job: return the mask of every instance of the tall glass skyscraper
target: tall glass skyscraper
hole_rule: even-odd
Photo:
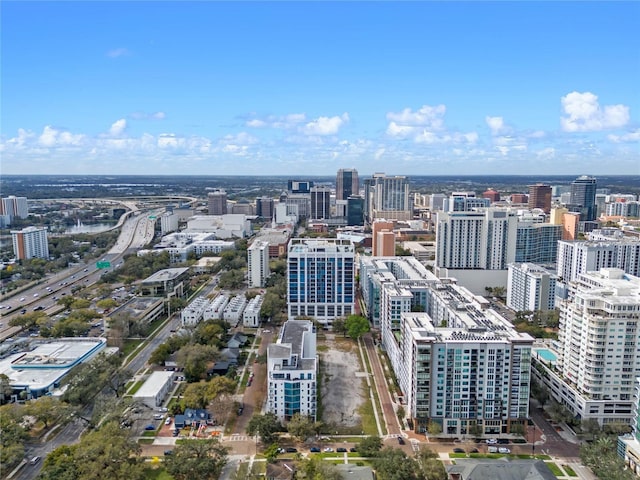
[[[358,195],[359,189],[359,184],[358,173],[356,169],[341,169],[337,172],[336,183],[336,200],[346,200],[353,195]]]
[[[596,196],[597,182],[595,177],[581,176],[571,183],[570,198],[570,202],[567,206],[570,212],[580,213],[580,222],[596,220],[597,214],[597,209],[595,199]]]

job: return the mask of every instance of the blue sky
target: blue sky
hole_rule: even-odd
[[[1,78],[0,172],[6,174],[288,174],[331,175],[340,168],[355,167],[364,175],[379,171],[391,174],[640,174],[640,2],[219,2],[117,1],[51,2],[5,1],[1,3]]]

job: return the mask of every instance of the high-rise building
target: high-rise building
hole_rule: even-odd
[[[46,227],[35,227],[31,226],[18,231],[11,231],[13,243],[13,249],[17,259],[25,259],[38,258],[49,259],[49,252]]]
[[[247,250],[248,260],[248,286],[251,288],[261,288],[265,286],[265,281],[270,274],[269,259],[269,244],[267,241],[255,240]]]
[[[372,178],[365,179],[364,186],[365,202],[364,200],[365,217],[370,224],[375,218],[384,218],[390,220],[410,220],[413,216],[413,209],[411,199],[409,193],[409,179],[405,176],[400,176],[388,177],[383,173],[375,173]]]
[[[379,232],[384,231],[393,232],[394,228],[394,222],[388,221],[384,219],[375,219],[371,225],[372,231],[372,249],[373,255],[382,256],[375,253],[382,250],[378,248],[377,242],[379,241],[378,234]],[[394,252],[392,255],[395,255],[395,249]]]
[[[347,225],[352,226],[364,226],[364,214],[363,210],[364,206],[364,199],[360,196],[356,196],[354,195],[347,198]]]
[[[557,275],[567,282],[576,280],[578,275],[592,271],[597,271],[604,268],[618,268],[630,275],[640,276],[640,243],[639,239],[622,238],[618,239],[591,241],[568,241],[562,240],[558,242],[557,267]]]
[[[438,212],[436,224],[436,244],[435,271],[439,278],[450,277],[458,278],[461,284],[476,293],[482,294],[486,286],[507,286],[507,265],[515,261],[517,228],[518,220],[515,213],[507,209],[492,207],[469,212]]]
[[[288,317],[311,316],[322,323],[329,324],[336,318],[348,316],[354,312],[355,304],[355,249],[351,240],[329,239],[317,239],[295,238],[290,241],[288,248]]]
[[[472,192],[454,192],[445,200],[443,210],[451,212],[461,212],[472,211],[477,208],[485,208],[491,206],[491,200],[483,197],[482,198],[476,197],[475,192],[471,191]]]
[[[340,169],[337,174],[336,181],[336,200],[346,200],[353,195],[358,195],[359,191],[359,186],[358,173],[356,169],[350,168],[352,169]]]
[[[568,206],[569,212],[580,213],[580,222],[596,220],[597,210],[595,201],[597,186],[597,182],[596,178],[587,176],[581,176],[571,183],[570,198]]]
[[[555,291],[557,276],[553,273],[540,266],[530,263],[514,263],[508,265],[507,306],[516,311],[536,311],[540,310],[544,311],[553,310],[555,305]]]
[[[538,379],[547,385],[553,398],[568,409],[576,418],[597,420],[601,426],[613,423],[631,424],[633,420],[633,398],[636,380],[640,375],[640,362],[638,355],[640,344],[640,278],[626,274],[620,269],[610,268],[578,275],[575,281],[569,283],[567,298],[556,298],[556,306],[559,311],[559,354],[555,369],[548,368],[543,362],[538,362],[541,371],[532,368]]]
[[[388,230],[385,229],[377,231],[376,236],[376,249],[372,251],[372,256],[391,256],[395,255],[395,232]]]
[[[272,219],[275,211],[274,205],[275,203],[273,198],[261,197],[256,199],[256,215],[262,218],[267,219]]]
[[[313,181],[292,180],[288,180],[287,188],[289,193],[298,194],[310,194],[311,188],[315,185]]]
[[[510,196],[510,200],[512,204],[528,204],[528,196],[525,194],[519,193],[515,193]]]
[[[311,188],[310,196],[311,198],[311,219],[327,219],[331,218],[331,190],[329,187],[321,186],[315,186]]]
[[[528,205],[530,209],[538,208],[543,210],[545,213],[549,214],[551,210],[552,198],[552,188],[548,185],[539,183],[539,184],[529,186],[529,198]]]
[[[223,190],[217,190],[208,194],[208,209],[209,215],[224,215],[228,213],[227,206],[227,193]]]
[[[19,218],[24,219],[28,217],[28,206],[27,197],[8,196],[0,199],[0,215],[4,215],[9,216],[10,221],[15,217]]]
[[[546,264],[555,263],[557,256],[558,242],[561,238],[562,233],[562,229],[561,225],[555,225],[547,223],[533,223],[520,221],[517,226],[515,262],[520,263],[533,263]]]
[[[465,288],[455,285],[454,280],[439,280],[413,257],[360,257],[360,272],[363,304],[370,319],[378,315],[382,342],[403,395],[407,411],[416,432],[425,432],[431,423],[437,423],[447,435],[477,435],[506,433],[516,425],[525,425],[528,415],[530,361],[533,338],[527,334],[516,332],[510,322],[478,302],[478,298]]]
[[[316,336],[313,323],[306,320],[289,320],[283,324],[280,336],[277,342],[269,345],[267,351],[267,380],[268,384],[266,408],[268,412],[274,413],[280,421],[288,421],[296,414],[316,420],[317,411],[317,363]]]

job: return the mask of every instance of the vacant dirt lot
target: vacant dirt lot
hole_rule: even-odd
[[[358,348],[353,342],[345,340],[332,334],[326,334],[326,340],[320,344],[325,345],[328,350],[319,352],[323,371],[322,388],[323,419],[325,423],[351,427],[359,425],[361,421],[358,409],[364,401],[363,388],[365,381],[360,365],[360,358]]]

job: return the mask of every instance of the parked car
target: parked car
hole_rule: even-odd
[[[398,442],[400,445],[404,445],[405,443],[405,441],[402,436],[398,436],[397,438]]]
[[[453,451],[455,453],[465,453],[465,450],[462,448],[454,448]]]
[[[509,448],[505,447],[499,447],[498,450],[499,453],[506,454],[510,454],[511,452],[511,450]]]
[[[497,439],[493,438],[490,438],[485,440],[488,445],[494,445],[498,443]]]
[[[153,424],[149,424],[145,426],[145,430],[149,431],[157,429],[156,428]]]
[[[498,439],[497,442],[499,444],[509,444],[509,440],[507,439]]]
[[[477,448],[473,448],[469,453],[479,453],[479,450]]]
[[[321,452],[320,448],[318,447],[311,447],[310,450],[311,453],[317,453]]]
[[[165,456],[171,455],[173,454],[173,450],[165,450],[164,453]]]
[[[163,415],[161,414],[154,414],[154,419],[159,420],[161,420],[163,417]]]
[[[347,449],[343,447],[340,447],[336,449],[336,452],[343,453],[347,452]]]
[[[329,452],[333,452],[333,448],[329,447],[325,447],[327,448],[324,448],[324,452],[331,453]]]
[[[171,417],[167,417],[165,421],[165,425],[170,425],[172,420]]]
[[[294,447],[287,447],[286,450],[287,453],[297,453],[297,449]]]
[[[498,447],[493,446],[489,446],[488,448],[488,452],[491,453],[497,453],[498,451]]]
[[[357,451],[357,447],[352,447],[348,450],[352,453],[356,453]]]
[[[179,430],[177,429],[176,428],[173,432],[173,436],[175,437],[179,435]]]

